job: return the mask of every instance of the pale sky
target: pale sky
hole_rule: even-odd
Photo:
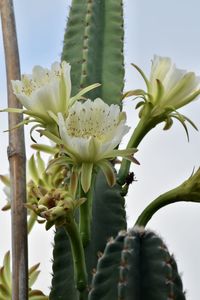
[[[179,68],[195,71],[200,76],[200,21],[199,17],[200,5],[199,0],[170,0],[166,1],[160,0],[125,0],[125,33],[126,89],[143,87],[143,83],[135,70],[129,65],[132,61],[149,73],[152,58],[154,54],[171,57]],[[184,132],[181,126],[175,122],[171,130],[166,132],[162,131],[163,124],[152,131],[141,144],[137,156],[141,164],[141,166],[132,166],[138,181],[132,185],[127,200],[128,225],[132,226],[139,214],[149,202],[162,193],[173,188],[189,177],[194,167],[198,168],[200,164],[200,134],[190,128],[190,143],[188,143]],[[51,1],[47,0],[14,0],[22,73],[30,73],[33,66],[37,64],[48,67],[56,60],[60,61],[65,24],[70,1],[64,0]],[[163,209],[154,216],[147,226],[161,234],[169,248],[170,252],[174,253],[178,263],[179,270],[183,275],[184,287],[187,291],[187,300],[198,300],[199,296],[198,278],[200,277],[200,261],[199,257],[200,249],[199,237],[200,233],[199,219],[200,213],[200,204],[178,203]],[[29,248],[30,264],[41,262],[41,273],[36,287],[48,293],[50,281],[51,266],[50,262],[52,249],[51,244],[53,237],[52,232],[46,232],[43,225],[36,225],[29,239]],[[10,237],[9,213],[0,212],[0,228],[3,228],[3,232],[0,236],[0,265],[1,265],[4,253],[10,248],[9,235]],[[1,161],[0,166],[0,173],[6,173],[8,169],[6,150],[7,144],[7,134],[1,132],[7,128],[6,114],[1,114],[0,132],[1,147],[0,152]],[[6,107],[5,69],[3,59],[2,39],[0,39],[0,100],[0,107]],[[200,128],[200,99],[181,110]],[[126,101],[124,107],[128,115],[128,124],[134,128],[138,121],[137,114],[134,109],[135,104],[130,101]],[[28,148],[30,141],[27,134],[27,158],[31,152]],[[125,147],[128,137],[122,142]],[[4,198],[2,191],[0,195],[3,200]]]

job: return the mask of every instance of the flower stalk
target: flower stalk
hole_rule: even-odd
[[[156,126],[155,122],[152,122],[152,120],[149,120],[148,115],[145,115],[145,117],[142,117],[139,122],[132,135],[127,145],[127,149],[130,148],[137,148],[140,143],[142,140],[151,129]],[[131,161],[124,159],[123,158],[121,165],[118,175],[118,182],[121,186],[125,184],[127,176],[128,176],[130,168],[131,162]]]
[[[92,210],[92,205],[93,195],[93,191],[95,180],[95,175],[93,174],[92,182],[91,185],[90,189],[86,194],[81,187],[81,184],[80,187],[81,193],[80,198],[85,198],[87,199],[80,207],[79,229],[84,249],[87,246],[91,238],[91,230]]]
[[[74,278],[76,286],[80,293],[84,293],[86,289],[87,285],[87,274],[85,260],[83,245],[82,243],[80,234],[76,223],[72,215],[69,215],[66,221],[66,223],[64,227],[66,232],[68,235],[70,242],[73,259],[74,269]]]
[[[161,195],[149,204],[144,210],[138,218],[135,224],[136,225],[145,227],[154,214],[160,209],[170,204],[178,202],[194,202],[199,203],[200,201],[200,169],[198,169],[194,175],[193,175],[179,186]]]

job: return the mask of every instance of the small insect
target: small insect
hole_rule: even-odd
[[[135,177],[135,176],[134,172],[130,172],[127,176],[125,182],[127,185],[130,185],[132,182],[137,181]]]

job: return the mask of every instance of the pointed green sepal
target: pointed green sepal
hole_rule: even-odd
[[[146,76],[142,70],[135,64],[132,63],[131,65],[138,71],[144,80],[148,90],[149,90],[149,82]]]
[[[116,181],[116,178],[112,164],[108,161],[107,160],[103,160],[99,162],[97,163],[99,164],[97,164],[104,174],[108,183],[111,187],[115,185]]]
[[[59,151],[58,150],[56,147],[50,146],[43,144],[33,144],[32,143],[31,148],[35,150],[44,152],[50,154],[54,155],[55,154]]]
[[[82,163],[81,172],[81,184],[83,189],[86,194],[90,188],[92,176],[93,167],[93,163]]]
[[[70,98],[70,106],[74,104],[77,100],[82,98],[83,95],[92,90],[100,86],[102,84],[96,83],[91,85],[90,85],[82,89],[79,93],[74,96],[75,97]]]
[[[37,185],[40,176],[39,176],[35,160],[34,155],[32,155],[28,162],[28,167],[31,177],[31,178]]]

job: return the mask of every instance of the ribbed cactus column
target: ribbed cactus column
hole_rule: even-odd
[[[101,87],[89,93],[91,98],[100,97],[109,104],[113,103],[120,104],[121,102],[121,95],[124,84],[124,69],[123,46],[124,31],[123,28],[123,9],[121,0],[85,0],[81,1],[77,0],[73,0],[64,40],[64,46],[62,56],[62,60],[70,61],[72,68],[72,73],[73,93],[77,92],[80,88],[96,82],[100,83]]]
[[[72,256],[69,242],[68,241],[66,233],[64,228],[58,228],[55,234],[54,242],[53,259],[54,259],[53,264],[53,273],[52,286],[49,298],[51,300],[56,300],[67,299],[78,300],[78,293],[75,288],[74,277],[74,272],[73,267]]]
[[[89,294],[89,300],[143,300],[165,300],[170,299],[185,300],[185,295],[183,291],[182,282],[177,270],[177,266],[173,256],[170,255],[166,246],[160,237],[151,231],[147,231],[142,228],[136,228],[126,233],[122,232],[113,240],[111,240],[107,243],[105,251],[102,257],[99,259],[96,272],[94,275],[92,283],[92,288]]]
[[[162,239],[153,232],[144,230],[139,228],[140,229],[133,230],[129,232],[124,241],[124,249],[121,256],[120,281],[118,286],[119,296],[120,299],[133,300],[143,300],[147,299],[152,300],[172,299],[181,300],[185,300],[185,295],[183,291],[182,282],[177,270],[177,266],[173,256],[170,255],[166,246]]]
[[[72,68],[71,72],[72,84],[72,95],[78,92],[81,88],[93,83],[101,83],[100,87],[87,94],[92,99],[100,97],[109,104],[117,104],[121,105],[121,95],[124,83],[123,42],[123,9],[121,0],[73,0],[68,20],[64,41],[62,59],[70,62]],[[110,236],[115,236],[119,230],[126,229],[126,217],[124,205],[124,199],[120,194],[120,185],[113,188],[108,187],[103,175],[101,173],[97,176],[93,201],[93,217],[91,241],[85,249],[89,279],[91,276],[92,270],[96,265],[98,251],[103,251],[107,240]],[[52,286],[51,300],[63,300],[67,299],[74,300],[75,295],[74,287],[71,278],[72,261],[70,260],[66,249],[66,257],[64,257],[64,249],[61,251],[54,251],[53,277]],[[59,244],[69,243],[66,236],[57,232],[55,236],[55,249],[60,249]],[[68,266],[63,262],[68,262]]]

